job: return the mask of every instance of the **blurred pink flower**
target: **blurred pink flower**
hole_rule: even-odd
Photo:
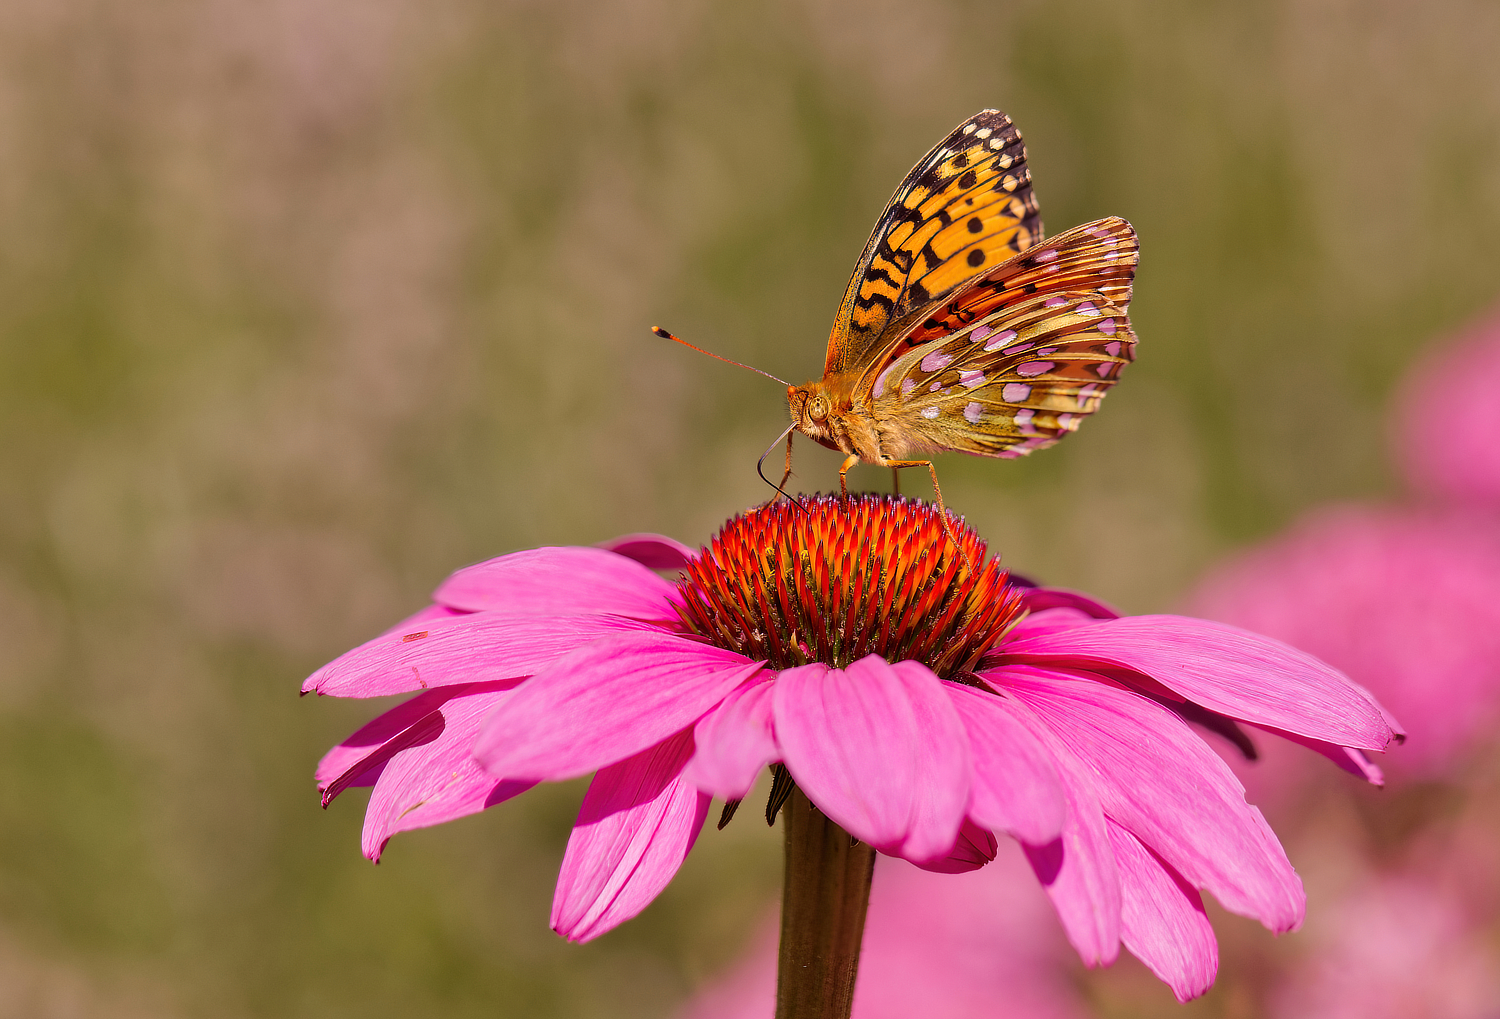
[[[356,698],[422,691],[332,750],[317,769],[326,802],[349,784],[374,782],[363,847],[375,859],[392,833],[475,812],[541,782],[594,774],[566,851],[553,905],[552,928],[573,940],[593,939],[641,911],[674,875],[701,830],[712,795],[741,798],[764,766],[779,761],[815,805],[857,839],[935,870],[972,870],[996,855],[995,831],[1018,838],[1080,955],[1088,965],[1112,962],[1122,941],[1185,1000],[1212,983],[1218,952],[1197,889],[1278,932],[1298,926],[1305,906],[1301,884],[1275,837],[1223,761],[1187,726],[1184,717],[1239,737],[1236,720],[1274,731],[1341,760],[1354,771],[1377,776],[1361,751],[1382,751],[1397,735],[1376,702],[1330,667],[1286,645],[1232,627],[1179,616],[1121,617],[1085,596],[1013,585],[972,531],[962,534],[969,567],[948,549],[936,510],[924,503],[870,496],[773,503],[737,517],[695,558],[674,541],[637,536],[619,549],[685,571],[675,586],[626,555],[601,549],[551,548],[508,555],[459,571],[436,590],[434,606],[312,674],[303,690]]]
[[[1466,915],[1460,904],[1423,881],[1389,878],[1373,882],[1329,908],[1311,935],[1318,947],[1285,984],[1272,995],[1271,1015],[1277,1019],[1491,1019],[1500,1014],[1500,958]]]
[[[1346,505],[1315,512],[1283,536],[1228,561],[1205,580],[1188,604],[1192,612],[1272,636],[1329,662],[1371,691],[1407,725],[1413,740],[1400,757],[1402,765],[1429,774],[1447,768],[1479,738],[1489,736],[1500,713],[1500,522],[1475,513],[1420,511]]]
[[[919,1016],[941,1016],[945,1019],[1080,1019],[1089,1014],[1068,979],[1061,954],[1065,947],[1047,920],[1047,900],[1040,893],[1017,846],[1004,846],[994,863],[978,871],[957,875],[934,875],[887,856],[877,861],[855,990],[852,1019],[908,1019]],[[680,1014],[680,1019],[771,1019],[775,1009],[778,926],[774,914],[755,935],[745,956],[729,972],[699,992]]]
[[[1392,422],[1397,457],[1412,487],[1424,497],[1493,507],[1500,506],[1500,400],[1494,396],[1492,380],[1500,374],[1500,309],[1495,310],[1445,348],[1422,359],[1399,388]]]

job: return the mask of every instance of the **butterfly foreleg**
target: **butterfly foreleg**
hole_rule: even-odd
[[[788,431],[786,438],[786,447],[784,473],[779,486],[780,494],[785,495],[784,489],[787,482],[792,474],[792,454],[793,438],[796,431]]]
[[[933,486],[941,521],[948,538],[958,550],[971,574],[975,569],[975,564],[971,561],[952,524],[941,493],[933,462],[920,460],[894,461],[886,460],[883,464],[892,468],[894,473],[901,468],[921,466],[927,467]],[[846,460],[845,469],[851,465]],[[849,460],[858,460],[856,456]]]
[[[892,473],[893,495],[899,497],[900,495],[899,468],[892,467]]]
[[[841,498],[847,498],[847,474],[850,469],[862,459],[858,454],[850,454],[843,463],[839,471]]]

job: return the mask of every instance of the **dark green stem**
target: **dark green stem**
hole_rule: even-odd
[[[876,852],[865,843],[856,844],[846,832],[815,808],[799,787],[793,791],[781,814],[785,831],[785,874],[778,973],[776,1019],[845,1019],[849,1018]]]

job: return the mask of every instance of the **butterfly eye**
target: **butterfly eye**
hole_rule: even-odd
[[[808,406],[808,412],[809,416],[812,420],[821,422],[827,418],[829,411],[829,406],[827,400],[821,395],[812,398]]]

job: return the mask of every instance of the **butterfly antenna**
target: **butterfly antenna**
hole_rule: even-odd
[[[799,500],[787,493],[781,485],[772,482],[763,474],[763,463],[767,457],[792,431],[796,427],[795,422],[779,435],[761,456],[757,462],[757,472],[761,479],[781,494],[787,498],[803,512],[807,512],[806,508]]]
[[[697,346],[660,327],[652,326],[652,332],[658,336],[674,341],[698,352],[732,365],[747,369],[762,375],[785,386],[789,384],[783,380],[760,369],[726,358]]]

